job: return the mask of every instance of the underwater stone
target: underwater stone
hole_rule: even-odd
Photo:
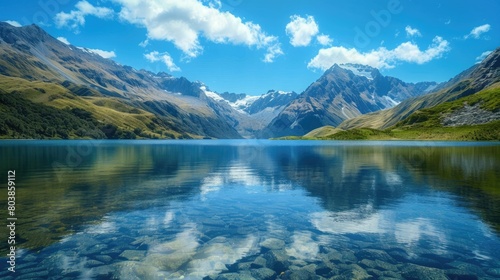
[[[263,255],[266,260],[266,266],[269,268],[273,269],[275,272],[280,273],[286,271],[288,267],[290,264],[288,260],[288,256],[284,250],[272,250]]]
[[[475,274],[474,273],[461,270],[457,269],[449,269],[445,271],[445,274],[451,279],[470,280],[474,280],[478,279],[478,276]]]
[[[343,251],[342,254],[341,262],[346,263],[357,263],[358,261],[358,260],[354,253],[351,251],[345,250],[347,251]]]
[[[86,264],[87,267],[93,267],[100,266],[104,265],[104,263],[97,260],[96,260],[91,259],[87,260],[85,264]]]
[[[177,253],[168,255],[162,254],[149,254],[144,260],[144,262],[156,267],[161,270],[174,271],[178,270],[181,266],[191,260],[192,258],[191,254]]]
[[[287,273],[285,273],[283,278],[281,279],[294,280],[313,280],[317,279],[317,276],[315,274],[308,270],[304,269],[299,269],[301,270],[290,271]]]
[[[265,248],[271,250],[276,250],[283,249],[285,245],[285,242],[282,240],[275,238],[269,238],[265,240],[260,244],[263,248]]]
[[[95,259],[104,263],[110,263],[113,259],[113,258],[107,255],[96,255],[98,256],[94,256],[94,260]]]
[[[500,268],[491,268],[486,271],[486,272],[488,275],[500,278]]]
[[[268,280],[275,279],[276,273],[272,269],[266,268],[261,268],[257,269],[254,269],[250,270],[251,275],[257,279]]]
[[[111,276],[116,271],[116,267],[113,265],[105,265],[97,267],[96,267],[92,269],[94,274],[94,276],[103,276],[101,277],[107,276]]]
[[[253,268],[261,268],[266,266],[267,261],[264,257],[260,256],[259,256],[251,263],[250,267]]]
[[[371,249],[363,249],[354,254],[360,259],[379,260],[390,263],[396,263],[394,259],[386,252],[381,250]]]
[[[40,278],[44,279],[45,278],[49,275],[49,271],[47,270],[41,270],[43,271],[39,271],[30,273],[23,274],[15,278],[18,279],[35,279]]]
[[[248,274],[244,273],[224,273],[226,274],[222,274],[217,277],[216,280],[256,280],[255,278]]]
[[[459,261],[455,261],[448,264],[448,265],[454,268],[465,271],[472,272],[478,276],[481,277],[486,275],[485,273],[480,267],[473,264]]]
[[[146,254],[146,251],[132,250],[126,250],[122,252],[124,253],[119,254],[121,255],[119,256],[128,260],[132,260],[137,261],[143,259]]]
[[[414,280],[447,280],[448,278],[443,271],[435,268],[431,268],[418,265],[414,264],[405,264],[401,269],[401,274],[405,279]]]

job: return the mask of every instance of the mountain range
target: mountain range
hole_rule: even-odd
[[[0,138],[237,138],[276,137],[288,135],[303,135],[322,126],[333,126],[348,129],[359,127],[386,128],[395,125],[420,109],[464,97],[489,87],[498,82],[499,50],[494,52],[483,62],[472,67],[446,83],[438,84],[434,82],[406,83],[394,77],[383,76],[377,69],[368,66],[352,64],[334,65],[302,93],[271,90],[259,96],[254,96],[241,93],[215,92],[202,82],[189,80],[184,77],[174,77],[164,72],[156,73],[144,70],[137,70],[102,57],[90,50],[66,44],[54,38],[36,25],[16,27],[0,22]]]
[[[462,72],[447,82],[440,85],[430,94],[407,99],[391,109],[376,112],[353,118],[345,121],[339,127],[343,129],[347,129],[359,127],[365,127],[379,129],[385,129],[395,125],[399,122],[407,118],[419,110],[436,106],[446,102],[451,102],[477,93],[488,88],[498,88],[500,80],[500,47],[490,54],[481,62]],[[500,108],[493,108],[493,111],[498,111]],[[495,97],[500,99],[500,96]]]
[[[433,82],[425,82],[414,84],[404,82],[396,78],[383,76],[377,69],[368,66],[348,64],[343,66],[335,64],[329,69],[315,82],[310,85],[297,99],[292,102],[270,123],[265,132],[269,136],[302,135],[316,128],[327,125],[337,126],[343,121],[360,115],[393,107],[409,97],[419,96],[433,89],[437,84]]]

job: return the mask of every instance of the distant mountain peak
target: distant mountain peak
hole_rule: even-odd
[[[375,77],[380,75],[379,70],[373,67],[367,65],[357,64],[347,63],[345,64],[339,64],[338,67],[339,67],[352,72],[354,75],[358,76],[365,77],[370,80],[377,78]]]

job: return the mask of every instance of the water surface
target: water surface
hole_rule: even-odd
[[[500,143],[432,142],[411,142],[271,141],[243,140],[192,141],[0,141],[1,171],[16,169],[17,234],[18,248],[15,274],[2,269],[0,277],[10,278],[168,279],[310,279],[392,278],[432,279],[494,279],[500,277],[500,185]],[[7,252],[7,242],[0,243],[3,257]],[[0,199],[6,201],[6,191],[1,191]],[[6,211],[2,211],[2,220],[6,221]],[[2,226],[3,237],[8,234]]]

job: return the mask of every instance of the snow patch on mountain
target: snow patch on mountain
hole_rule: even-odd
[[[211,98],[216,101],[227,101],[215,92],[210,91],[207,87],[203,85],[204,86],[200,86],[200,88],[204,93],[206,96]]]
[[[354,75],[365,77],[369,80],[373,80],[374,78],[372,74],[375,69],[369,66],[356,64],[340,64],[339,66],[344,69],[351,71]]]
[[[254,102],[260,98],[259,96],[254,96],[246,95],[245,97],[234,102],[226,101],[230,105],[237,110],[241,112],[245,112]]]
[[[389,106],[387,107],[390,108],[391,108],[398,105],[400,102],[395,101],[395,100],[388,96],[384,96],[381,98],[385,99],[385,100]]]

